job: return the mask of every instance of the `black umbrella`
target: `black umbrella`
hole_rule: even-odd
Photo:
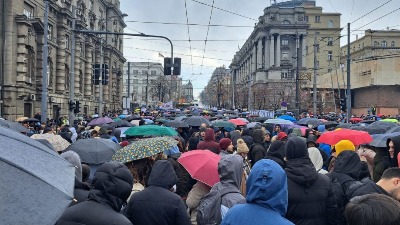
[[[318,127],[318,126],[323,124],[323,122],[316,118],[305,118],[301,119],[296,123],[300,125],[304,125],[306,126],[310,125],[314,127]]]
[[[344,128],[348,129],[353,126],[355,126],[353,124],[349,123],[339,123],[339,125],[335,127],[338,128]]]
[[[400,126],[396,127],[394,127],[388,130],[386,133],[389,133],[400,132]]]
[[[34,118],[30,118],[26,119],[23,121],[24,123],[27,122],[40,122],[38,119]]]
[[[135,120],[139,120],[143,118],[141,117],[136,115],[132,115],[127,117],[123,120],[126,120],[130,122],[130,121]]]
[[[371,124],[372,125],[384,126],[389,127],[389,129],[386,130],[389,130],[391,128],[400,126],[398,125],[397,124],[392,122],[377,121]]]
[[[368,145],[376,147],[387,147],[387,139],[398,136],[400,136],[400,132],[395,132],[393,133],[378,134],[370,135],[373,137],[373,141],[368,144]]]
[[[327,129],[335,127],[339,125],[339,123],[334,121],[326,121],[328,122],[323,122],[323,126],[324,124],[326,129]]]
[[[166,123],[165,122],[165,126],[177,128],[184,128],[189,127],[187,123],[183,121],[179,121],[173,120],[175,121],[170,121]]]
[[[370,126],[366,126],[361,130],[368,132],[370,135],[375,134],[382,134],[386,132],[386,129],[384,127],[378,126],[368,125]]]
[[[190,126],[194,126],[196,127],[201,126],[202,123],[204,123],[208,125],[208,126],[211,125],[210,121],[201,116],[193,116],[188,118],[184,121]]]
[[[5,120],[0,120],[0,126],[6,127],[16,131],[18,132],[27,133],[29,132],[29,129],[28,129],[20,124],[21,123]]]
[[[93,138],[91,139],[80,139],[75,142],[68,147],[65,151],[71,150],[75,152],[80,156],[82,163],[91,164],[101,164],[110,161],[112,157],[117,150],[122,147],[109,139]]]
[[[1,224],[55,224],[57,220],[62,214],[72,201],[74,196],[75,168],[69,163],[59,156],[57,152],[53,151],[37,141],[19,133],[3,127],[0,127],[0,146],[0,197],[1,201],[0,208],[0,212]]]
[[[118,120],[120,121],[116,121],[109,124],[108,125],[109,128],[126,127],[130,127],[135,126],[129,122],[125,120]]]

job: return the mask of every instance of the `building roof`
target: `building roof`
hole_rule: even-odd
[[[305,4],[313,6],[316,6],[316,1],[310,0],[288,0],[290,1],[285,1],[274,3],[273,2],[272,6],[285,7],[293,7],[301,6]]]

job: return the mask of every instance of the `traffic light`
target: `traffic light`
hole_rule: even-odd
[[[100,64],[93,64],[92,67],[93,72],[92,79],[92,83],[95,85],[99,85],[100,81],[99,83],[100,73]]]
[[[77,101],[75,103],[74,113],[77,114],[80,112],[80,103],[81,102]]]
[[[171,75],[171,72],[172,62],[171,58],[165,57],[164,60],[164,75]]]
[[[181,58],[174,58],[174,66],[173,75],[180,75],[181,71]]]
[[[346,98],[342,99],[340,99],[340,107],[341,111],[345,112],[347,109],[347,105]]]
[[[69,111],[71,111],[75,110],[75,102],[73,101],[69,101]]]
[[[102,77],[102,85],[108,85],[109,81],[109,68],[108,64],[103,64]]]

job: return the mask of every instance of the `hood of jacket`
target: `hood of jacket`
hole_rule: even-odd
[[[277,140],[273,142],[272,142],[270,146],[266,155],[269,156],[277,156],[283,159],[285,156],[285,146],[284,142]]]
[[[169,190],[170,189],[177,183],[178,179],[176,174],[171,163],[169,161],[165,160],[159,160],[155,162],[154,166],[153,166],[149,177],[148,184],[150,186],[157,186],[162,187]]]
[[[238,188],[240,187],[242,177],[243,169],[243,158],[240,156],[235,154],[235,155],[230,154],[223,157],[221,159],[218,164],[218,171],[220,179],[220,183],[224,185],[226,184],[231,185],[233,185]]]
[[[286,166],[285,170],[288,178],[292,180],[294,182],[300,185],[305,187],[309,187],[314,183],[317,178],[318,174],[316,170],[309,157],[301,157],[303,158],[298,158],[292,159],[286,162]]]
[[[126,202],[132,191],[133,177],[130,171],[124,164],[115,162],[106,162],[99,167],[95,173],[92,182],[92,188],[89,192],[89,199],[101,203],[99,204],[107,205],[117,212],[119,212],[122,206]]]
[[[254,143],[256,143],[263,144],[264,140],[264,134],[262,130],[260,129],[255,129],[257,130],[253,130],[252,135],[252,136]]]
[[[246,182],[246,187],[247,193],[246,200],[248,203],[252,203],[257,204],[266,208],[272,209],[278,212],[281,216],[285,216],[287,210],[288,202],[288,196],[287,177],[283,169],[275,162],[271,160],[267,159],[260,159],[254,166]]]
[[[75,176],[77,180],[82,181],[82,167],[81,160],[79,156],[76,152],[72,151],[69,151],[62,153],[60,156],[73,165],[75,169]]]
[[[319,150],[315,147],[310,147],[309,149],[308,147],[309,157],[314,166],[317,171],[321,170],[323,166],[323,159],[321,154]]]
[[[391,166],[395,167],[399,167],[398,163],[397,156],[400,152],[400,136],[394,136],[396,137],[392,137],[387,140],[387,149],[389,149],[389,142],[392,141],[394,146],[394,159],[392,161],[393,165]]]
[[[356,152],[348,150],[341,152],[337,158],[336,158],[334,171],[338,173],[342,173],[346,174],[352,178],[358,180],[361,170],[361,161],[359,156]]]
[[[244,136],[250,136],[250,129],[248,128],[243,128],[242,133],[241,135]]]
[[[215,133],[213,129],[209,128],[207,128],[205,132],[204,142],[205,141],[215,141]]]
[[[232,144],[236,147],[237,143],[237,141],[240,137],[241,139],[241,135],[240,131],[236,130],[235,130],[233,131],[232,131],[228,134],[230,134],[230,139],[232,140]]]

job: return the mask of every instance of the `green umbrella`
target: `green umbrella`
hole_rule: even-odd
[[[116,152],[112,157],[112,161],[124,163],[146,158],[155,155],[164,151],[168,150],[177,145],[177,142],[173,138],[169,137],[155,137],[153,138],[143,139],[135,141],[127,146],[116,151]]]
[[[229,127],[234,128],[237,126],[233,123],[228,121],[221,120],[217,120],[211,124],[211,126],[216,127]]]
[[[389,122],[398,123],[399,121],[397,119],[391,118],[386,118],[388,119],[383,119],[378,121]]]
[[[163,124],[169,121],[171,121],[165,118],[159,118],[154,121],[156,122],[163,123]]]
[[[119,118],[113,118],[113,121],[118,122],[116,121],[121,121],[121,119]]]
[[[128,136],[177,136],[178,134],[175,130],[169,127],[160,126],[154,125],[145,125],[141,126],[131,127],[123,133]]]

